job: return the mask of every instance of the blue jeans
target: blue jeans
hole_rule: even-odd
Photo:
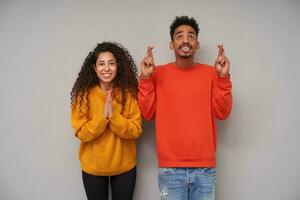
[[[158,177],[160,193],[161,200],[214,200],[215,198],[216,168],[160,168]]]

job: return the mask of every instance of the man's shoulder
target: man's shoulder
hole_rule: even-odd
[[[175,67],[175,64],[171,62],[172,63],[169,63],[158,65],[155,66],[155,71],[159,73],[165,71],[167,71]],[[212,65],[200,63],[196,63],[195,68],[196,66],[196,69],[200,70],[204,70],[213,72],[215,71],[215,67]]]
[[[164,63],[166,64],[161,64],[156,66],[156,68],[163,69],[165,69],[171,66],[173,63]]]
[[[200,67],[207,69],[210,69],[214,67],[214,66],[208,64],[200,63],[196,63],[197,66]]]
[[[216,72],[215,71],[215,67],[212,65],[200,63],[196,63],[198,64],[196,65],[199,70],[204,71],[202,70],[207,71],[208,71],[212,73]]]
[[[173,63],[165,63],[167,64],[156,65],[155,68],[155,73],[159,73],[169,69],[172,64]]]

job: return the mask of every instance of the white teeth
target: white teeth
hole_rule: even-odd
[[[183,48],[182,46],[182,50],[185,52],[187,52],[191,49],[189,47],[185,46]]]
[[[103,74],[101,75],[105,78],[110,78],[111,74]]]

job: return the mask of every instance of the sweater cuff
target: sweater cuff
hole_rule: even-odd
[[[217,80],[219,88],[220,87],[232,86],[231,85],[230,73],[228,76],[224,77],[220,77],[218,76]]]
[[[110,117],[109,118],[109,125],[113,131],[121,132],[120,131],[122,130],[123,124],[123,116],[117,112],[113,112],[112,116]]]
[[[95,124],[94,123],[96,132],[100,131],[101,130],[105,129],[105,127],[106,127],[108,123],[108,119],[107,119],[102,116],[97,116],[97,118],[93,120]]]
[[[141,86],[145,86],[145,87],[153,85],[153,81],[151,77],[149,78],[140,78],[139,85]]]

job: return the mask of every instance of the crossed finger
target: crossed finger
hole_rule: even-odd
[[[153,56],[152,51],[154,47],[150,46],[148,46],[147,49],[146,57],[152,57],[153,59]]]
[[[154,62],[153,55],[152,51],[154,47],[152,47],[148,46],[147,49],[146,55],[143,61],[145,66],[148,67],[150,67],[154,65]]]
[[[217,62],[220,63],[221,63],[221,62],[225,56],[225,52],[224,49],[223,44],[219,45],[218,46],[219,50],[218,51]]]

